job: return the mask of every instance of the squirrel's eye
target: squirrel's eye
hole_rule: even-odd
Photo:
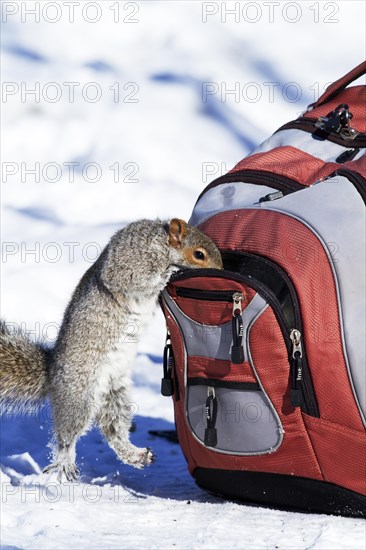
[[[205,259],[205,255],[202,251],[198,250],[195,250],[193,254],[195,258],[199,260],[203,260]]]

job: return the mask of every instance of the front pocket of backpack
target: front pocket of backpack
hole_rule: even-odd
[[[224,281],[226,288],[218,290],[199,288],[200,280],[194,278],[195,287],[180,287],[163,291],[163,299],[169,313],[179,327],[185,352],[185,362],[182,374],[184,384],[186,421],[193,436],[208,449],[218,452],[240,455],[255,455],[271,453],[279,447],[283,438],[283,431],[280,419],[261,383],[252,360],[248,343],[250,331],[262,313],[268,306],[266,300],[248,286],[231,281]],[[211,280],[205,280],[204,285],[211,284]]]
[[[187,378],[187,384],[186,413],[189,426],[196,439],[212,450],[229,454],[248,455],[266,454],[275,451],[282,442],[282,431],[278,423],[278,417],[272,405],[263,391],[259,383],[251,382],[236,382],[203,378]]]
[[[179,287],[174,289],[173,296],[166,289],[163,293],[163,298],[167,307],[175,319],[182,332],[186,351],[188,356],[202,356],[224,361],[231,361],[236,364],[241,364],[247,360],[246,348],[244,344],[246,337],[246,332],[251,320],[266,304],[264,300],[250,289],[244,291],[241,285],[236,284],[236,289],[233,282],[233,288],[229,290],[217,290],[217,291]]]

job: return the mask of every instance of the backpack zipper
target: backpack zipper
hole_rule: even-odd
[[[243,333],[244,333],[242,315],[242,304],[244,297],[241,292],[233,291],[217,291],[186,288],[182,287],[177,287],[176,292],[177,296],[193,299],[213,301],[219,301],[227,303],[233,302],[232,315],[232,332],[233,344],[231,350],[231,361],[235,364],[241,364],[244,360],[244,350],[242,345]]]
[[[197,200],[196,205],[203,195],[211,189],[222,184],[235,182],[248,183],[270,187],[282,192],[285,195],[305,188],[308,186],[303,185],[295,180],[287,177],[278,175],[273,173],[259,170],[239,170],[234,172],[230,172],[214,180],[202,191]]]
[[[189,270],[172,278],[172,281],[176,281],[194,277],[202,277],[213,276],[225,279],[235,280],[250,286],[260,294],[269,304],[272,308],[275,314],[285,341],[286,346],[289,353],[289,362],[291,366],[291,377],[292,379],[294,370],[292,358],[293,344],[290,336],[293,330],[297,330],[301,335],[301,322],[298,326],[298,313],[296,314],[297,328],[289,327],[282,310],[280,302],[272,291],[267,286],[257,279],[247,275],[244,275],[233,272],[223,272],[219,270],[211,269],[202,269],[193,273]],[[320,416],[307,362],[305,354],[302,352],[301,365],[302,378],[301,383],[296,386],[301,388],[301,392],[303,396],[301,400],[301,407],[304,412],[312,416],[316,417]]]
[[[268,266],[276,272],[284,284],[292,305],[291,316],[288,312],[288,301],[281,304],[277,298],[280,311],[284,319],[284,323],[286,334],[292,331],[291,327],[295,327],[300,335],[300,339],[303,331],[299,300],[297,294],[296,290],[288,274],[275,262],[263,256],[256,254],[244,252],[221,251],[225,263],[225,255],[229,257],[236,255],[256,261],[259,265],[256,271],[260,273],[262,277],[265,272],[265,268]],[[303,410],[312,416],[319,417],[319,411],[308,364],[305,349],[301,359],[301,367],[303,374],[301,385],[304,395],[304,403]],[[248,266],[248,271],[253,270],[253,266]],[[265,286],[269,286],[266,281],[262,281]],[[291,352],[291,343],[288,348],[290,354]],[[273,274],[269,276],[273,281]]]
[[[242,343],[244,330],[243,323],[242,314],[242,310],[243,294],[240,292],[235,292],[233,295],[232,326],[233,342],[231,352],[232,362],[235,364],[240,364],[244,362],[244,349]]]
[[[362,197],[364,203],[366,204],[366,181],[364,177],[360,174],[354,171],[345,168],[337,171],[337,175],[346,177],[354,186]]]
[[[347,149],[343,152],[336,158],[335,162],[341,164],[348,162],[354,159],[356,155],[360,152],[360,147],[356,147],[351,149]]]
[[[186,298],[203,300],[212,301],[222,301],[229,302],[233,301],[234,291],[230,290],[226,291],[218,291],[210,290],[194,289],[182,287],[177,287],[176,292],[177,296]]]
[[[299,330],[293,329],[290,334],[290,338],[292,342],[292,378],[291,401],[292,406],[301,406],[302,402],[302,393],[300,387],[302,380],[302,347],[301,340],[302,336]]]
[[[164,396],[172,396],[175,394],[176,401],[180,401],[180,394],[178,378],[175,366],[172,344],[171,343],[171,338],[169,330],[167,330],[166,339],[163,357],[163,377],[161,380],[161,394]]]
[[[217,413],[217,400],[214,386],[207,386],[207,397],[205,409],[206,417],[206,428],[204,434],[204,444],[209,447],[215,447],[217,444],[217,431],[216,427]]]
[[[354,138],[343,138],[337,133],[329,133],[317,127],[316,124],[320,117],[317,118],[304,117],[288,122],[279,128],[275,133],[279,132],[283,130],[294,129],[305,131],[316,135],[326,140],[348,148],[359,148],[366,147],[366,133],[360,133]]]

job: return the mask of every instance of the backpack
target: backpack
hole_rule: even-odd
[[[324,94],[297,119],[283,126],[226,174],[214,180],[199,196],[190,221],[212,238],[222,253],[224,270],[190,269],[177,273],[163,292],[161,301],[168,329],[164,358],[163,395],[173,395],[177,435],[190,472],[199,486],[213,493],[232,499],[285,508],[366,518],[366,474],[365,258],[366,140],[366,87],[348,85],[366,72],[366,61],[327,88]]]

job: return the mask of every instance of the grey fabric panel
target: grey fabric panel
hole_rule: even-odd
[[[213,215],[222,211],[235,209],[251,205],[258,203],[260,198],[270,193],[278,191],[270,187],[246,183],[245,185],[236,182],[232,183],[222,184],[206,192],[196,205],[192,213],[189,223],[196,226],[202,223]]]
[[[365,339],[366,329],[366,258],[365,239],[366,221],[364,204],[358,192],[350,181],[342,176],[336,176],[301,192],[301,199],[297,193],[288,195],[272,204],[266,203],[262,208],[288,213],[306,222],[318,235],[322,240],[333,270],[340,300],[341,326],[343,330],[345,354],[354,391],[365,426],[366,424],[366,345]]]
[[[281,430],[263,392],[259,391],[243,391],[216,387],[215,392],[218,406],[216,426],[218,443],[214,450],[240,454],[260,454],[274,451],[281,441]],[[188,386],[187,415],[190,426],[197,438],[203,442],[206,425],[205,407],[207,396],[207,386],[194,385]]]
[[[255,294],[251,301],[248,305],[243,311],[242,315],[243,323],[243,338],[244,354],[244,358],[247,362],[249,360],[247,346],[248,329],[254,319],[258,317],[261,312],[263,312],[267,305],[266,301],[258,294]]]
[[[336,282],[339,296],[341,323],[343,334],[343,345],[352,386],[365,427],[366,425],[366,347],[365,343],[366,325],[366,298],[365,275],[366,258],[365,241],[365,209],[360,195],[351,182],[344,177],[338,176],[324,181],[296,193],[290,194],[278,200],[259,204],[244,192],[247,186],[240,183],[225,184],[209,191],[210,195],[209,202],[205,205],[205,194],[198,204],[192,217],[197,225],[219,212],[243,208],[258,208],[279,211],[297,218],[305,223],[322,239],[324,247],[330,259]],[[230,192],[236,200],[229,202],[224,200],[220,188],[226,185],[236,188]],[[207,211],[211,204],[211,214]]]
[[[343,153],[346,149],[344,146],[333,143],[324,139],[320,144],[319,139],[314,138],[312,134],[302,130],[292,129],[287,130],[283,130],[274,134],[253,150],[248,156],[259,153],[263,153],[271,150],[276,147],[291,146],[303,151],[308,154],[327,162],[335,162],[339,155]],[[363,155],[361,150],[354,158],[356,159]]]
[[[260,186],[248,183],[228,183],[217,186],[206,192],[196,205],[191,215],[190,222],[193,225],[199,225],[216,213],[223,211],[230,210],[256,204],[260,198],[277,190],[266,186]],[[253,150],[248,156],[269,151],[276,147],[287,146],[292,146],[327,162],[334,162],[337,157],[347,149],[345,147],[325,140],[320,143],[310,133],[294,129],[289,129],[278,132],[274,134]],[[363,153],[362,148],[354,159],[361,157]]]
[[[205,325],[198,323],[190,318],[181,310],[170,296],[167,290],[164,290],[163,295],[167,303],[170,310],[179,324],[184,335],[185,345],[188,355],[193,356],[200,356],[213,358],[221,360],[230,360],[230,353],[232,345],[232,326],[231,321],[222,325],[218,326]],[[249,324],[259,313],[266,306],[266,302],[260,295],[256,294],[244,310],[242,314],[244,330],[243,334],[244,354],[245,360],[248,360],[247,348],[245,344]]]

